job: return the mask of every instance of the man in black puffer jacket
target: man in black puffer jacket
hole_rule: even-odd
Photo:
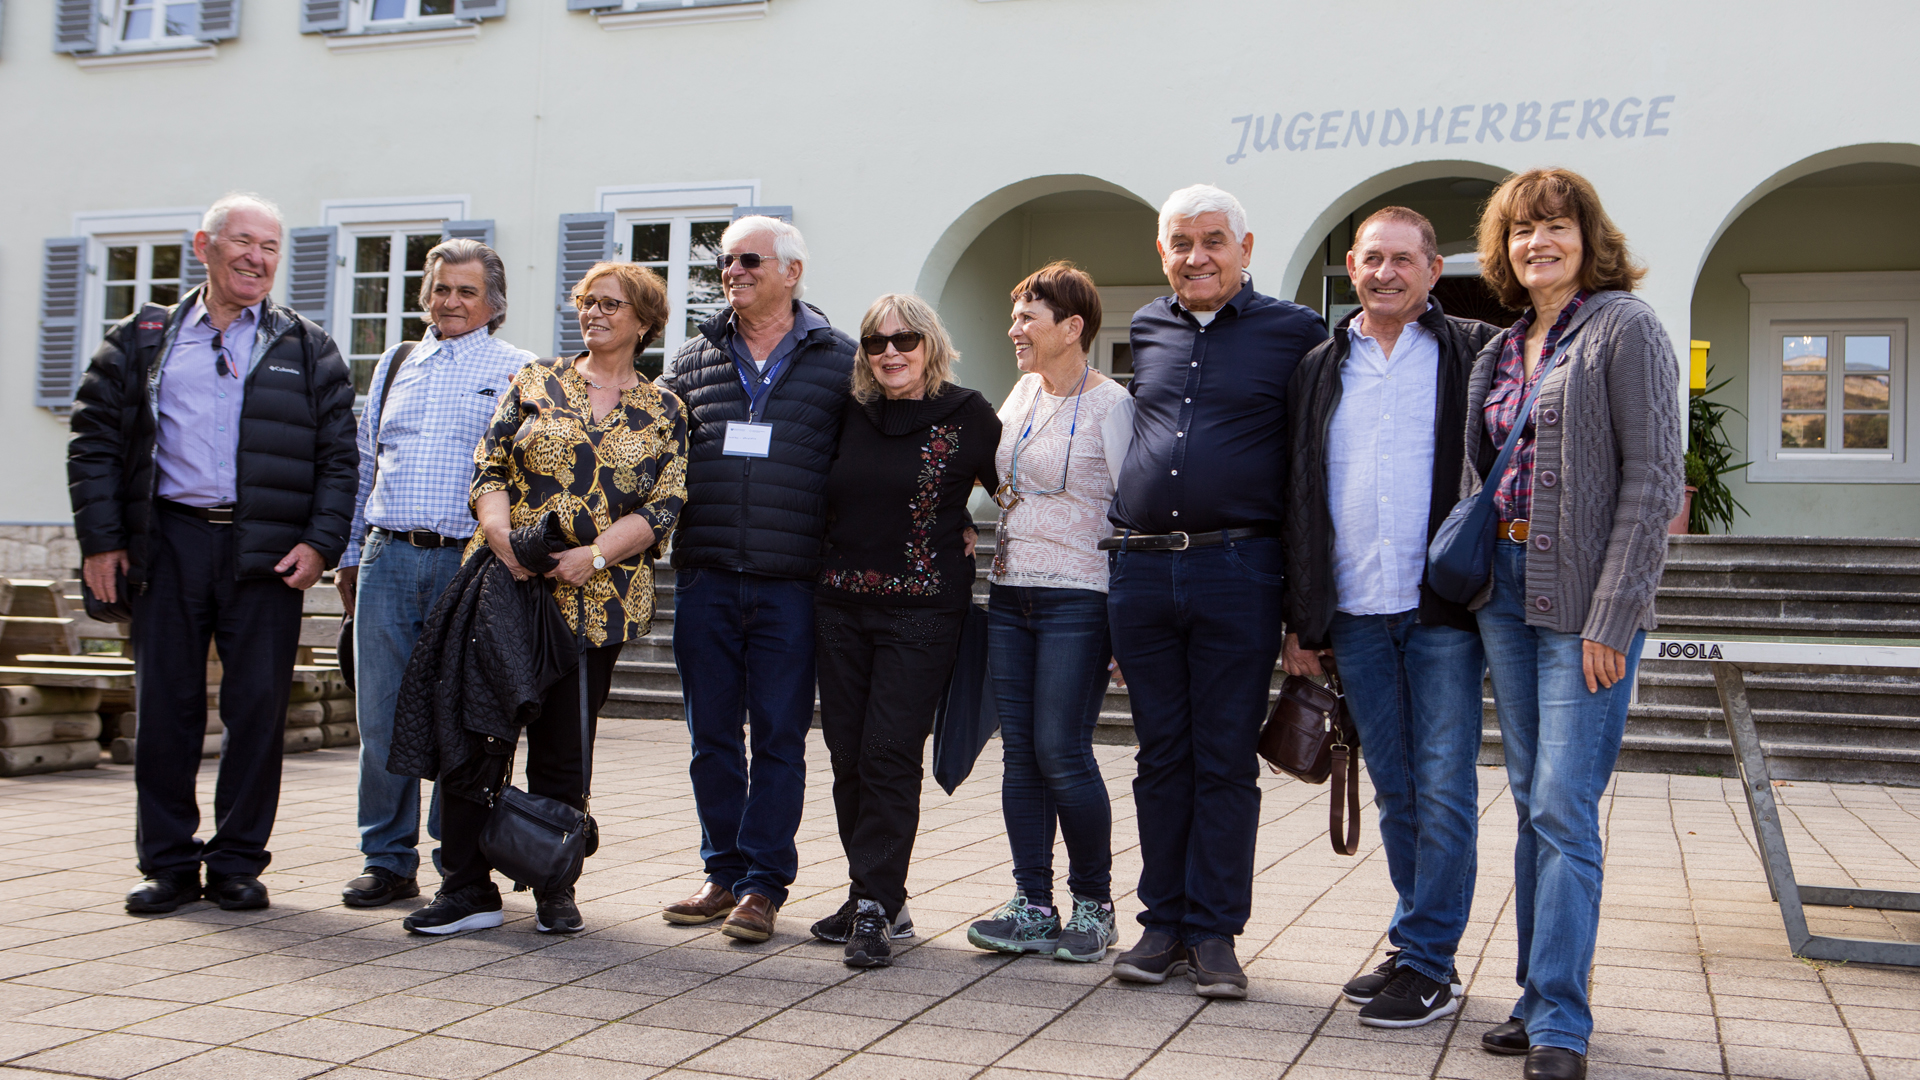
[[[693,745],[690,774],[702,829],[706,882],[696,894],[664,911],[667,921],[693,926],[725,917],[722,933],[743,941],[766,941],[798,867],[795,840],[804,798],[806,734],[811,724],[815,687],[813,590],[821,570],[826,519],[824,489],[848,400],[855,343],[799,298],[806,251],[799,231],[781,220],[750,215],[733,223],[722,237],[721,278],[730,307],[705,322],[657,382],[684,400],[688,410],[687,500],[673,541],[672,564],[677,571],[673,643]],[[752,760],[750,771],[741,728],[751,722]]]
[[[170,307],[150,304],[108,330],[79,388],[71,420],[68,472],[86,586],[100,601],[130,603],[140,720],[135,759],[138,864],[144,878],[126,897],[130,913],[164,913],[204,895],[229,910],[265,908],[268,894],[258,877],[271,859],[266,847],[277,809],[285,717],[300,629],[303,591],[342,555],[354,507],[357,468],[352,385],[336,345],[320,327],[269,299],[284,231],[277,208],[254,195],[228,195],[208,209],[192,253],[207,265],[207,282]],[[204,667],[212,639],[223,663],[219,711],[225,730],[215,799],[216,831],[202,843],[195,786],[207,720]]]

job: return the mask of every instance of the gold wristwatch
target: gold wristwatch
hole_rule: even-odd
[[[592,556],[592,566],[595,571],[605,570],[607,561],[596,543],[589,545]]]

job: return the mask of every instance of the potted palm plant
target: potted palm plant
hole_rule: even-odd
[[[1747,467],[1751,462],[1733,463],[1735,448],[1728,439],[1724,427],[1725,417],[1731,413],[1745,416],[1730,405],[1712,400],[1712,395],[1730,383],[1731,379],[1713,383],[1711,366],[1707,370],[1707,388],[1691,398],[1689,412],[1689,444],[1685,456],[1687,502],[1675,524],[1685,521],[1684,533],[1707,534],[1717,525],[1723,531],[1731,527],[1735,510],[1745,514],[1745,508],[1733,495],[1724,479],[1728,474]]]

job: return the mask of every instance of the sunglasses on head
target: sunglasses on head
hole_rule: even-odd
[[[918,331],[906,330],[891,335],[871,334],[862,337],[860,342],[865,353],[871,356],[881,355],[890,343],[899,354],[909,353],[920,346],[925,336]]]
[[[728,253],[718,256],[716,262],[719,269],[724,271],[737,260],[745,269],[752,270],[759,269],[765,261],[778,261],[776,256],[763,255],[756,252],[744,252],[742,253]]]

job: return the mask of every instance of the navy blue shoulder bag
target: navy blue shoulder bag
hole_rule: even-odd
[[[1443,522],[1430,544],[1427,561],[1427,584],[1440,597],[1459,604],[1469,604],[1491,579],[1496,523],[1494,496],[1547,378],[1571,344],[1574,333],[1570,328],[1546,363],[1533,390],[1524,401],[1510,433],[1479,492],[1458,502]]]

